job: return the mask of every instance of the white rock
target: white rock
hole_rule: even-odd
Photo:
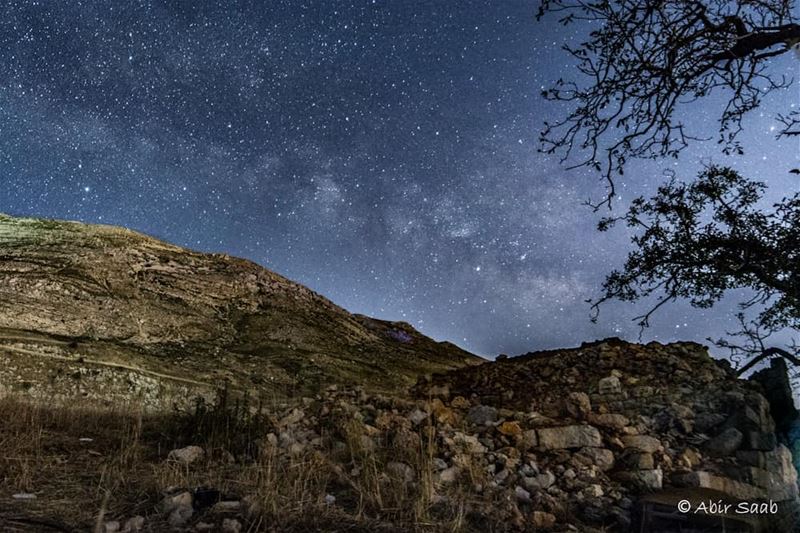
[[[137,515],[128,519],[125,523],[122,530],[123,533],[137,533],[143,529],[145,522],[145,517]]]
[[[621,392],[621,385],[618,377],[614,375],[599,379],[598,386],[599,392],[602,394],[615,394]]]
[[[409,419],[415,426],[418,425],[428,418],[429,415],[425,412],[419,409],[415,409],[409,416]]]
[[[202,458],[205,453],[203,449],[198,446],[191,445],[186,447],[170,451],[168,458],[169,460],[176,461],[183,464],[190,464]]]
[[[238,520],[230,518],[225,518],[222,523],[221,531],[224,533],[240,533],[242,528],[241,524]]]

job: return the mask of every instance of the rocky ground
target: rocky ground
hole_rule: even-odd
[[[420,381],[409,394],[376,394],[357,387],[330,386],[317,394],[264,406],[228,396],[212,405],[198,404],[193,411],[159,420],[117,416],[115,434],[129,435],[122,441],[104,434],[101,424],[57,425],[63,416],[39,422],[38,453],[21,447],[0,463],[4,486],[2,501],[10,503],[18,518],[56,520],[65,529],[107,531],[627,531],[633,526],[651,531],[677,531],[676,521],[657,523],[655,510],[673,509],[677,501],[776,501],[780,507],[775,513],[726,516],[728,531],[788,531],[797,497],[797,478],[788,449],[777,442],[769,406],[756,383],[736,379],[726,366],[711,359],[704,348],[696,344],[636,345],[612,339],[575,349],[540,353],[459,370]],[[684,530],[703,521],[721,527],[721,517],[682,516]],[[51,479],[39,479],[48,472],[60,471],[58,485]],[[0,525],[12,524],[13,516],[0,514]],[[13,442],[7,427],[0,441]],[[84,486],[80,491],[67,489],[70,483]]]

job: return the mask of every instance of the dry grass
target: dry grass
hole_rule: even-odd
[[[30,531],[48,531],[42,523],[53,525],[52,531],[92,530],[103,519],[123,520],[136,514],[145,516],[150,531],[168,530],[157,510],[166,487],[211,487],[230,497],[245,498],[248,509],[246,531],[458,531],[466,529],[466,512],[475,499],[470,486],[484,481],[485,474],[478,466],[471,470],[466,484],[450,487],[445,493],[434,484],[435,426],[408,433],[413,440],[400,444],[386,442],[384,435],[374,436],[375,447],[367,445],[364,424],[351,417],[341,417],[324,430],[322,447],[304,449],[294,454],[269,444],[266,435],[276,429],[268,408],[255,409],[245,401],[231,402],[226,399],[213,406],[202,404],[190,413],[146,414],[131,406],[108,407],[34,404],[10,397],[0,398],[0,506],[0,525],[32,523]],[[170,449],[192,443],[201,445],[209,452],[202,464],[184,465],[165,460]],[[385,467],[391,461],[402,461],[413,469],[414,481],[409,483]],[[35,493],[36,500],[14,500],[15,493]],[[325,502],[327,494],[336,494],[335,506]]]

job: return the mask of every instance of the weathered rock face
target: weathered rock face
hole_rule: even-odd
[[[455,397],[498,410],[499,416],[489,427],[474,428],[489,451],[515,446],[522,452],[516,466],[497,484],[512,487],[516,484],[528,491],[530,500],[539,503],[535,510],[551,513],[559,521],[567,508],[584,523],[574,524],[580,530],[609,525],[624,530],[632,521],[631,502],[653,493],[682,494],[691,501],[709,494],[736,500],[781,502],[779,515],[755,517],[755,521],[784,530],[798,504],[797,476],[789,449],[779,440],[768,403],[759,384],[738,379],[724,365],[715,363],[704,347],[693,343],[633,345],[614,338],[575,349],[535,353],[454,371],[422,381],[413,389],[420,399],[435,391],[445,391],[442,401]],[[498,429],[512,419],[516,421],[521,435],[532,433],[526,440],[508,438]],[[531,475],[522,466],[536,464],[536,475]],[[553,480],[539,477],[548,472],[555,474]]]
[[[377,387],[397,387],[411,383],[420,372],[440,371],[475,362],[479,359],[448,343],[435,343],[404,323],[391,323],[349,313],[309,289],[250,262],[223,255],[193,252],[125,229],[68,222],[14,218],[0,215],[0,356],[4,370],[0,382],[7,389],[25,389],[44,396],[56,394],[103,397],[121,390],[131,397],[142,391],[148,402],[155,402],[162,391],[125,385],[147,377],[196,389],[229,381],[234,387],[303,390],[324,382],[365,383]],[[81,375],[96,376],[101,373],[114,374],[122,384],[96,379],[88,386],[81,386]],[[43,383],[52,383],[51,391],[41,389]]]

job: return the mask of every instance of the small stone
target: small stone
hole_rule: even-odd
[[[494,480],[494,482],[498,485],[503,485],[508,478],[510,474],[510,473],[508,469],[503,469],[495,475]]]
[[[618,377],[613,375],[600,379],[598,383],[598,389],[600,394],[616,394],[621,392],[621,386],[620,381]]]
[[[523,484],[528,491],[533,492],[541,490],[546,490],[554,484],[556,480],[555,475],[549,471],[544,471],[537,476],[531,477],[527,477],[522,479]]]
[[[401,462],[393,461],[386,464],[386,471],[393,477],[407,483],[413,482],[416,477],[416,475],[413,468],[407,464]]]
[[[479,405],[471,408],[468,412],[466,417],[468,422],[473,425],[482,426],[488,425],[497,421],[498,417],[498,413],[496,408],[489,406]]]
[[[119,533],[121,529],[121,525],[119,521],[107,521],[103,526],[103,533]]]
[[[545,512],[539,511],[534,511],[531,516],[531,521],[534,528],[539,529],[548,529],[554,526],[556,522],[556,518],[553,514]]]
[[[334,505],[336,502],[336,497],[330,494],[326,494],[324,498],[324,503],[327,505]]]
[[[457,478],[460,472],[459,468],[455,466],[442,470],[439,474],[439,482],[446,484],[453,483]]]
[[[186,507],[177,508],[170,512],[167,520],[170,525],[174,527],[182,527],[186,524],[193,514],[193,510],[191,507],[185,508]]]
[[[428,418],[428,414],[420,409],[415,409],[408,417],[412,424],[416,426],[418,425]]]
[[[450,407],[457,409],[465,409],[469,408],[471,404],[467,399],[462,396],[456,396],[450,403]]]
[[[191,509],[193,500],[192,494],[188,491],[182,491],[177,493],[165,496],[161,502],[162,513],[167,514],[177,509]]]
[[[515,486],[515,495],[517,500],[523,503],[531,503],[530,493],[526,490],[519,486]]]
[[[689,468],[693,468],[700,464],[701,458],[700,454],[695,450],[691,448],[687,448],[682,451],[679,457],[679,461]]]
[[[176,461],[186,465],[190,464],[202,458],[205,452],[201,447],[192,445],[170,451],[168,455],[168,460]]]
[[[241,524],[238,520],[231,518],[225,518],[222,522],[221,529],[222,533],[240,533],[242,528]]]
[[[123,533],[136,533],[140,532],[143,528],[145,523],[145,517],[137,515],[128,519],[125,523],[123,527]]]
[[[500,433],[507,436],[516,436],[521,435],[522,431],[519,423],[515,421],[508,421],[503,423],[497,428]]]
[[[599,498],[603,496],[604,492],[601,486],[597,484],[592,484],[585,488],[582,492],[583,496],[590,499],[595,498]]]

